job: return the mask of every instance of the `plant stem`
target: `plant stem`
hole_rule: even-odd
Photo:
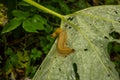
[[[49,9],[39,4],[34,1],[30,0],[23,0],[26,2],[38,8],[39,9],[40,9],[48,13],[58,17],[62,19],[64,16]]]

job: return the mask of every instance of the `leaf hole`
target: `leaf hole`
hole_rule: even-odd
[[[71,29],[73,27],[70,26],[67,28]]]
[[[72,27],[66,24],[65,27],[71,29]]]
[[[119,13],[115,10],[114,13],[117,14]]]
[[[114,32],[109,33],[110,36],[115,39],[120,39],[120,33],[116,32],[117,31],[112,31]]]
[[[73,67],[75,74],[75,76],[76,80],[80,80],[80,77],[77,71],[77,64],[75,63],[73,63]]]
[[[110,60],[112,61],[116,61],[119,60],[120,57],[117,55],[120,55],[120,43],[119,43],[115,41],[111,42],[109,42],[107,46],[107,52],[108,52],[110,56]],[[108,68],[111,70],[111,68],[109,66]]]
[[[68,27],[67,23],[65,26],[66,27]]]
[[[71,21],[75,18],[72,17],[67,18],[68,21]]]
[[[75,73],[77,73],[77,64],[75,63],[73,63],[73,68]]]
[[[85,50],[84,48],[84,51],[88,51],[87,47]]]
[[[110,39],[106,36],[104,36],[105,39]]]
[[[110,77],[110,74],[106,75],[109,77]]]

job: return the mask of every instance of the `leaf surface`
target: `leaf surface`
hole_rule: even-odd
[[[9,32],[15,29],[21,24],[24,19],[23,17],[15,18],[17,17],[14,18],[7,24],[6,25],[3,29],[2,32],[3,33]]]
[[[45,19],[38,15],[34,15],[33,17],[28,19],[23,22],[23,28],[28,32],[37,32],[37,30],[44,30],[44,24],[47,24],[47,21]]]
[[[115,5],[117,6],[110,5],[112,6],[101,6],[88,8],[71,14],[64,16],[63,20],[62,18],[61,26],[67,33],[67,46],[69,46],[71,48],[75,49],[75,52],[72,53],[66,57],[62,57],[58,52],[56,48],[57,39],[55,42],[53,46],[45,59],[39,68],[32,80],[118,80],[120,79],[118,74],[116,70],[115,71],[115,66],[110,60],[109,55],[107,50],[107,46],[109,42],[115,41],[120,44],[120,40],[119,39],[115,39],[111,36],[109,34],[114,31],[120,34],[120,5]]]
[[[29,12],[25,12],[20,10],[15,10],[11,13],[16,17],[22,17],[26,18],[30,15]]]

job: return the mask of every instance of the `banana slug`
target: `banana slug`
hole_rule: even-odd
[[[56,30],[52,35],[53,37],[57,37],[58,35],[57,48],[57,49],[59,53],[64,55],[65,56],[75,51],[73,50],[75,49],[72,49],[66,46],[67,37],[67,33],[63,30],[59,28],[57,29]]]

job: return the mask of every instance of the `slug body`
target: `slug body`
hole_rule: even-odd
[[[58,52],[66,56],[67,55],[73,52],[75,50],[73,49],[72,49],[66,46],[67,37],[67,33],[63,30],[59,28],[57,29],[56,30],[53,34],[56,36],[58,36],[57,48]],[[57,32],[58,31],[60,32]],[[53,35],[53,37],[54,37],[54,36]]]

